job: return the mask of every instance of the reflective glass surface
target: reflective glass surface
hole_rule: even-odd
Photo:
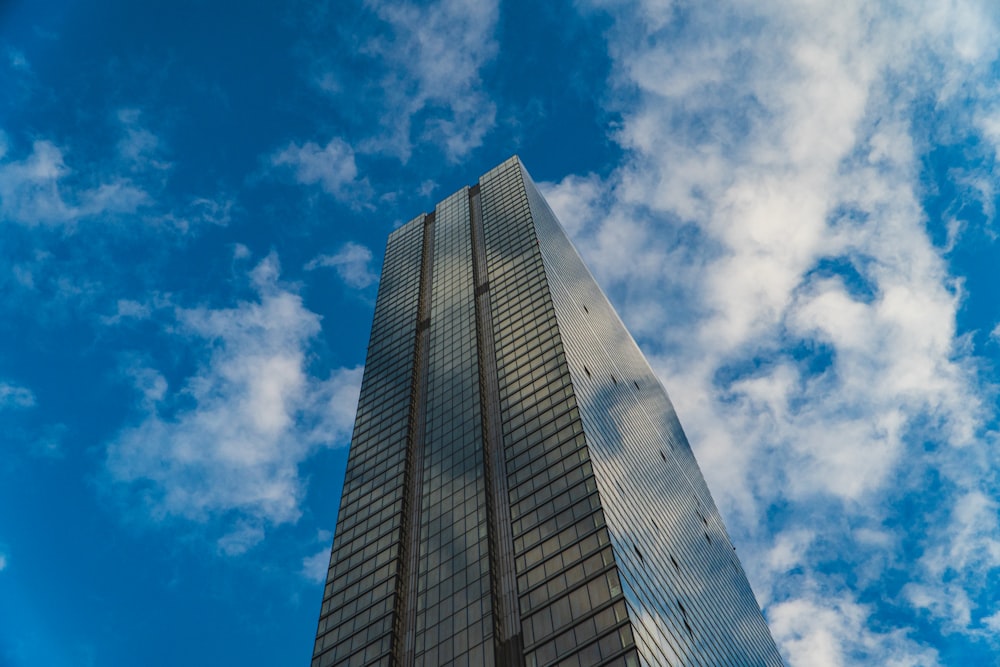
[[[423,462],[417,606],[416,664],[434,667],[445,663],[491,665],[493,656],[485,489],[476,333],[472,248],[468,190],[461,190],[439,204],[435,213],[430,325],[430,347],[427,371],[426,425]]]
[[[389,236],[312,666],[377,664],[432,665],[781,665],[781,661],[666,393],[516,157],[483,175],[477,186],[460,190]]]
[[[616,561],[642,663],[654,665],[782,665],[781,660],[715,506],[666,393],[633,340],[567,238],[548,206],[522,167],[526,189],[571,374]]]
[[[497,366],[517,574],[526,665],[568,664],[589,665],[623,663],[634,657],[633,640],[625,612],[621,586],[611,552],[579,414],[518,161],[513,159],[486,174],[480,181]]]
[[[314,650],[313,667],[360,664],[388,664],[397,604],[405,491],[405,468],[414,368],[414,332],[417,326],[419,281],[423,237],[421,220],[415,220],[389,237],[377,301],[335,537]]]

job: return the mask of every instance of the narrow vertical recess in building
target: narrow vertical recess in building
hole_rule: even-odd
[[[406,500],[402,542],[404,547],[403,568],[397,601],[400,606],[394,654],[399,664],[412,665],[415,646],[417,604],[417,573],[419,558],[420,518],[427,383],[431,287],[433,267],[433,248],[434,212],[424,216],[423,229],[422,258],[420,273],[417,323],[415,338],[413,385],[410,413],[406,471]]]
[[[501,436],[501,418],[492,318],[479,186],[470,189],[470,206],[475,282],[478,345],[479,353],[485,471],[489,492],[487,499],[489,527],[491,585],[494,616],[496,663],[498,667],[514,667],[523,664],[523,649],[517,591],[505,456]]]
[[[421,498],[416,630],[414,666],[438,667],[445,664],[494,665],[494,626],[490,592],[490,569],[487,509],[488,490],[485,478],[473,261],[468,188],[464,188],[436,205],[430,311],[425,428]]]

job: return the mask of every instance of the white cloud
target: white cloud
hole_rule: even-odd
[[[21,160],[3,159],[7,150],[0,150],[0,220],[6,220],[30,226],[72,223],[80,219],[108,213],[132,213],[150,202],[149,194],[126,178],[112,175],[108,181],[92,187],[78,187],[67,185],[65,180],[73,172],[66,164],[62,150],[50,141],[38,140],[33,143],[31,152]]]
[[[934,664],[935,653],[910,640],[906,620],[857,601],[900,594],[884,588],[887,572],[912,574],[910,619],[930,612],[947,631],[975,632],[989,597],[985,576],[1000,565],[993,555],[999,532],[984,499],[996,498],[995,456],[982,438],[989,414],[968,345],[957,330],[956,315],[966,294],[928,232],[920,173],[928,123],[959,133],[989,126],[985,110],[1000,108],[1000,92],[983,89],[997,56],[997,17],[978,3],[911,3],[903,7],[854,2],[661,3],[593,3],[611,14],[612,94],[621,122],[613,135],[626,150],[622,165],[607,179],[576,175],[544,188],[557,213],[645,346],[668,389],[768,612],[779,644],[791,664],[864,664],[875,640],[888,642],[879,664]],[[832,596],[803,597],[785,574],[793,568],[825,582],[860,573],[857,583]],[[934,562],[966,561],[963,577],[945,586]],[[995,191],[993,175],[983,172],[960,176],[982,193]],[[926,556],[917,562],[893,552],[903,540],[920,542]],[[927,98],[936,100],[935,116],[918,115]],[[959,606],[935,605],[949,596]]]
[[[919,645],[900,630],[885,632],[870,629],[871,608],[840,596],[809,596],[777,603],[770,611],[770,628],[777,643],[782,647],[789,664],[819,667],[838,667],[854,664],[874,664],[897,667],[930,667],[940,664],[936,651]]]
[[[983,624],[989,632],[1000,634],[1000,610],[999,610],[989,616],[983,618]]]
[[[369,5],[390,28],[393,36],[373,40],[364,47],[366,51],[381,58],[389,68],[381,83],[385,96],[382,120],[390,135],[372,141],[366,150],[389,150],[405,161],[409,157],[414,139],[442,146],[449,159],[457,160],[481,144],[487,132],[495,125],[496,106],[482,90],[480,71],[497,53],[496,33],[498,16],[498,3],[494,0],[440,0],[423,5],[406,2],[388,2],[373,0]],[[411,127],[418,114],[424,118],[416,130]]]
[[[5,381],[0,381],[0,409],[9,408],[23,408],[35,406],[35,398],[34,394],[29,388]]]
[[[233,260],[240,260],[248,258],[251,256],[251,252],[247,246],[241,243],[236,243],[233,247]]]
[[[134,170],[156,169],[161,170],[169,169],[172,165],[161,157],[162,147],[159,137],[147,128],[141,124],[142,110],[135,108],[125,108],[118,111],[117,115],[122,131],[122,137],[118,143],[118,152],[120,157]]]
[[[293,143],[272,155],[270,159],[273,166],[289,168],[293,170],[296,181],[306,185],[320,185],[324,191],[338,199],[357,206],[367,201],[370,196],[370,190],[367,179],[358,180],[358,174],[353,148],[340,138],[332,138],[324,148],[313,142],[300,145]]]
[[[989,589],[988,575],[1000,569],[1000,516],[997,499],[977,490],[969,490],[950,502],[950,516],[929,526],[930,540],[918,563],[920,577],[904,587],[903,594],[913,605],[926,611],[941,621],[949,632],[974,631],[977,624],[973,617],[992,611],[992,607],[979,610],[972,597],[978,590]]]
[[[130,381],[133,388],[140,395],[140,405],[147,411],[155,411],[156,407],[166,397],[169,386],[165,377],[155,369],[146,367],[136,363],[126,367],[123,371]]]
[[[360,289],[367,287],[376,281],[379,277],[369,268],[373,256],[371,250],[365,246],[351,242],[346,242],[338,252],[332,255],[320,255],[313,259],[304,266],[307,271],[322,267],[331,267],[335,269],[339,277],[349,286]]]
[[[556,186],[545,183],[539,185],[548,203],[558,214],[559,220],[568,233],[573,236],[583,234],[588,223],[593,223],[603,211],[602,206],[606,206],[605,184],[594,174],[586,176],[569,175]]]
[[[228,225],[231,220],[236,205],[236,201],[222,192],[213,198],[205,197],[194,197],[183,203],[178,202],[174,208],[149,217],[150,222],[162,227],[185,233],[198,225],[207,224],[222,226]]]
[[[306,370],[306,350],[319,331],[319,317],[304,307],[300,298],[277,283],[279,268],[273,254],[255,267],[250,275],[258,293],[257,300],[222,309],[198,308],[176,310],[177,329],[191,347],[208,354],[195,373],[172,390],[158,371],[147,369],[130,372],[142,397],[140,423],[124,430],[108,445],[106,465],[112,478],[140,496],[154,518],[177,517],[199,522],[219,519],[231,526],[218,544],[222,553],[239,554],[261,539],[267,526],[297,521],[305,486],[297,467],[318,448],[347,444],[362,373],[360,368],[337,369],[325,381],[311,377]]]
[[[125,108],[117,111],[115,128],[120,138],[99,150],[83,154],[45,139],[35,139],[27,153],[19,157],[12,154],[6,135],[0,131],[0,222],[15,222],[29,227],[46,226],[72,229],[79,221],[106,218],[120,219],[137,218],[150,226],[185,232],[199,224],[227,225],[237,203],[223,192],[214,196],[164,197],[173,165],[164,156],[164,142],[141,122],[143,115],[139,108]]]
[[[363,367],[359,366],[352,368],[342,368],[332,374],[325,382],[315,384],[311,407],[316,416],[312,432],[313,437],[324,443],[346,443],[352,434],[355,415],[363,374]]]
[[[293,142],[268,158],[273,166],[292,168],[299,183],[320,184],[326,192],[357,207],[369,204],[372,194],[367,179],[358,180],[355,155],[388,155],[408,162],[416,146],[431,147],[455,163],[483,144],[484,138],[496,125],[496,105],[483,88],[483,70],[497,57],[498,0],[433,0],[427,3],[367,0],[360,11],[368,15],[356,19],[364,22],[381,21],[373,35],[361,35],[349,48],[349,61],[361,60],[364,80],[349,82],[354,72],[343,70],[343,58],[330,57],[331,46],[324,41],[316,46],[308,67],[321,70],[312,77],[316,86],[339,104],[349,97],[351,107],[360,104],[376,118],[361,130],[360,138],[349,145],[336,136],[326,145]],[[425,194],[437,187],[433,181],[424,181],[419,190]]]
[[[317,584],[321,584],[325,582],[327,577],[330,559],[330,550],[327,546],[311,556],[303,558],[301,573],[303,577],[312,582]]]
[[[230,556],[241,555],[262,541],[266,535],[262,525],[246,521],[239,521],[235,528],[221,537],[217,542],[220,553]]]
[[[128,320],[144,320],[149,318],[152,312],[151,304],[143,303],[129,299],[119,299],[116,304],[116,311],[113,315],[101,316],[102,323],[109,325],[115,325]]]
[[[197,197],[191,200],[190,207],[192,212],[190,216],[199,221],[224,226],[229,224],[235,205],[234,199],[223,197],[211,198],[203,197]]]

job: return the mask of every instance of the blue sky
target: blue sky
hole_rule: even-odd
[[[666,384],[782,652],[789,665],[991,665],[1000,653],[1000,542],[997,435],[1000,330],[995,163],[1000,140],[1000,13],[992,2],[736,1],[714,4],[658,0],[535,3],[446,0],[435,2],[12,2],[0,5],[0,605],[0,665],[305,665],[310,654],[386,234],[515,152],[520,155]]]

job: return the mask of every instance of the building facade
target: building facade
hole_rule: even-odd
[[[780,657],[666,393],[516,156],[392,233],[388,241],[312,665],[582,665],[782,665]]]

